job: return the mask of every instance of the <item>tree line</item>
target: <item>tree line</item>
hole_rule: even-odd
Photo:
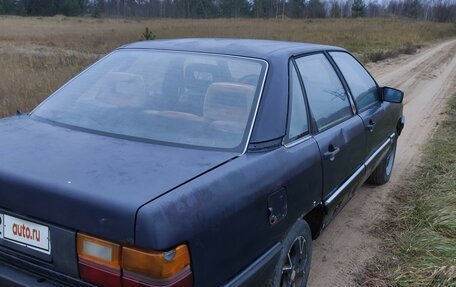
[[[58,14],[69,16],[90,15],[94,17],[105,16],[132,17],[177,18],[214,18],[218,17],[231,18],[247,17],[262,18],[322,18],[361,17],[376,17],[391,14],[418,19],[443,22],[456,22],[456,1],[452,0],[347,0],[0,0],[0,14],[9,14],[29,16],[52,16]]]

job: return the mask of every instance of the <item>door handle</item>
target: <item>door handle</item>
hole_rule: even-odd
[[[324,153],[324,158],[331,161],[334,161],[336,154],[338,154],[340,152],[340,148],[339,147],[335,147],[332,145],[330,145],[327,152]]]
[[[376,122],[375,122],[371,119],[366,127],[366,128],[369,132],[373,132],[374,128],[376,124]]]

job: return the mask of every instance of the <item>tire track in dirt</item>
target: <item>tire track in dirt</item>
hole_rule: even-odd
[[[429,79],[438,76],[435,74],[438,67],[441,63],[448,63],[456,54],[455,41],[450,41],[439,45],[439,49],[432,49],[428,50],[422,55],[412,61],[385,75],[378,76],[378,81],[383,85],[398,87],[407,92],[407,96],[404,101],[404,105],[414,97],[420,93],[413,92],[419,89]],[[408,77],[404,82],[404,74]],[[449,51],[449,53],[444,51]]]
[[[419,159],[421,148],[426,141],[432,134],[441,118],[446,99],[456,90],[456,38],[422,50],[414,55],[407,55],[380,63],[368,65],[368,68],[381,85],[393,86],[403,90],[406,94],[404,110],[407,125],[399,139],[395,165],[390,183],[379,187],[364,185],[314,243],[312,266],[308,286],[314,287],[325,286],[355,286],[354,277],[356,273],[361,272],[367,261],[378,252],[380,241],[369,233],[373,225],[383,218],[386,213],[385,207],[390,201],[392,195],[401,185],[401,180],[412,172]]]

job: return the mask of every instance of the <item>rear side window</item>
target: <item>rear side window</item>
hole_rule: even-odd
[[[346,81],[355,100],[357,108],[361,111],[378,102],[379,100],[377,93],[377,86],[372,78],[359,62],[354,59],[350,54],[343,52],[331,52],[330,54],[336,63],[343,75]]]
[[[306,106],[304,101],[304,97],[297,73],[292,63],[290,63],[290,79],[289,88],[290,86],[289,94],[290,92],[289,107],[288,133],[287,140],[288,142],[299,138],[309,133]]]
[[[309,104],[319,130],[320,131],[346,119],[352,116],[352,112],[349,100],[340,80],[326,57],[322,54],[315,54],[295,59],[304,83],[305,90]]]

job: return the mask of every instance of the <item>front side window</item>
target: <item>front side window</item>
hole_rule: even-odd
[[[315,54],[295,59],[302,78],[310,108],[314,117],[319,131],[329,127],[352,116],[351,106],[347,95],[336,73],[327,58],[322,54]]]
[[[290,63],[290,68],[289,97],[289,109],[288,130],[287,141],[289,142],[299,138],[309,133],[308,122],[306,107],[303,92],[299,80],[298,75],[292,63]]]
[[[373,79],[363,67],[352,56],[347,53],[343,52],[330,52],[331,57],[333,58],[343,75],[346,81],[355,100],[357,108],[361,111],[367,108],[373,104],[378,102],[379,100],[377,93],[377,87]]]
[[[66,125],[109,134],[170,144],[233,150],[242,150],[245,146],[266,68],[266,62],[253,59],[217,55],[147,50],[118,50],[94,65],[59,90],[33,112],[32,116]]]

